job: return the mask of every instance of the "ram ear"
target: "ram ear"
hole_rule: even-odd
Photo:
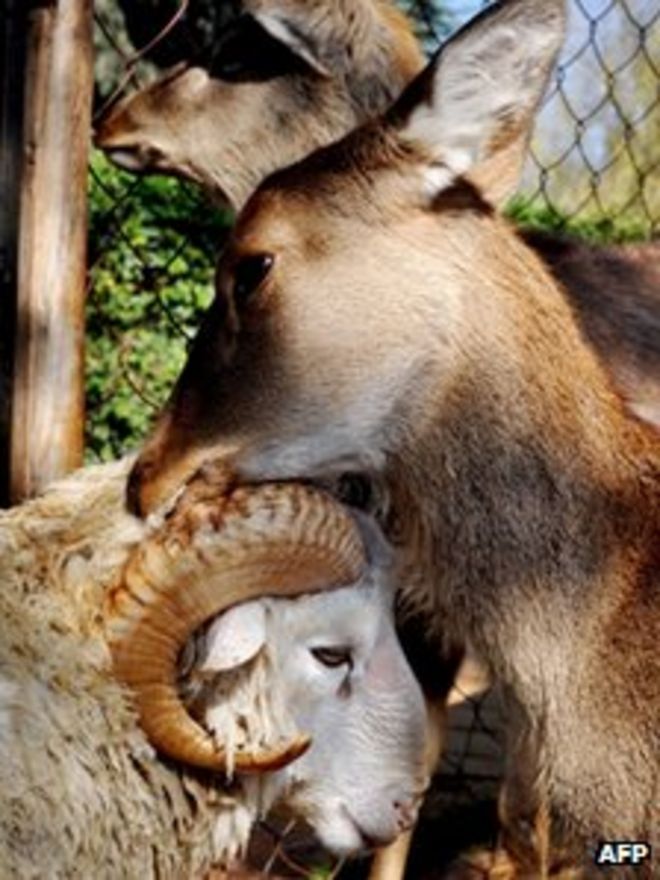
[[[427,67],[410,85],[390,112],[390,117],[402,138],[420,147],[430,161],[425,188],[432,199],[462,175],[468,175],[481,189],[486,198],[495,204],[501,203],[516,187],[536,111],[543,95],[564,34],[565,0],[501,0],[476,17],[446,43]]]
[[[199,668],[200,671],[209,673],[222,672],[237,668],[255,657],[264,645],[266,640],[266,614],[263,602],[258,600],[242,604],[229,609],[212,623],[206,635],[206,654]]]

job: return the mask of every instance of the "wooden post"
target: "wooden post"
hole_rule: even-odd
[[[23,94],[25,63],[26,8],[23,0],[5,0],[0,17],[0,508],[9,505],[11,394],[14,366],[14,346],[16,323],[17,260],[17,242],[19,199],[19,176],[22,136]]]
[[[28,19],[28,31],[19,230],[17,324],[12,400],[10,497],[15,502],[35,493],[51,480],[82,464],[84,409],[84,311],[86,280],[87,174],[93,80],[92,25],[92,0],[42,0],[33,4]]]

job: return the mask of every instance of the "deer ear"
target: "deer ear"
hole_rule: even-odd
[[[212,623],[206,635],[205,657],[199,668],[203,672],[221,672],[236,668],[251,660],[262,648],[266,640],[266,616],[263,602],[257,600],[245,603],[229,609]]]
[[[543,95],[550,73],[563,39],[565,12],[563,0],[502,0],[475,18],[446,43],[428,66],[406,90],[390,112],[390,118],[403,138],[421,147],[430,159],[427,187],[433,197],[460,175],[467,175],[480,186],[485,197],[495,203],[501,202],[514,190],[517,183],[535,112]]]
[[[266,11],[254,10],[251,15],[271,37],[285,46],[302,61],[319,74],[325,77],[331,76],[331,72],[322,61],[318,46],[315,41],[304,29],[298,21],[292,21],[282,12],[275,10]]]

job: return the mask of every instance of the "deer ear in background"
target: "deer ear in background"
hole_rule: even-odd
[[[301,25],[299,21],[292,21],[284,14],[272,11],[254,12],[254,18],[273,39],[278,40],[316,72],[324,76],[330,76],[331,72],[321,59],[321,54],[315,40]]]
[[[446,43],[427,67],[406,90],[388,115],[403,138],[421,146],[430,159],[427,180],[427,191],[431,199],[461,175],[468,175],[489,201],[498,205],[509,197],[517,185],[534,115],[543,95],[564,36],[565,12],[563,0],[509,0],[494,5],[471,21]]]
[[[284,16],[270,11],[245,14],[234,21],[224,32],[210,65],[209,70],[211,76],[233,82],[263,81],[293,73],[304,68],[310,68],[323,76],[330,75],[320,59],[313,40]]]

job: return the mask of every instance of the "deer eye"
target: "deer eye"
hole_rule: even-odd
[[[234,282],[233,291],[235,303],[238,308],[242,307],[249,298],[259,287],[268,274],[274,262],[273,254],[262,253],[244,257],[238,263],[234,271]]]
[[[350,670],[353,666],[353,661],[352,652],[350,648],[342,646],[333,646],[331,647],[321,647],[311,648],[310,651],[316,660],[323,665],[330,668],[336,668],[346,664]]]

